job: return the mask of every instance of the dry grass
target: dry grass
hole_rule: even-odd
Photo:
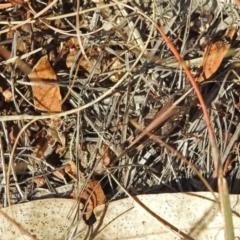
[[[213,162],[207,129],[200,105],[181,65],[170,51],[166,42],[158,32],[154,23],[158,24],[176,48],[194,76],[202,74],[201,63],[205,49],[199,43],[210,45],[218,41],[231,45],[227,55],[213,75],[199,85],[202,95],[207,107],[221,159],[221,165],[231,193],[239,193],[238,185],[239,177],[239,68],[239,38],[238,31],[231,40],[226,35],[230,29],[238,24],[240,10],[236,4],[219,1],[205,1],[201,4],[196,1],[190,1],[184,4],[177,1],[96,1],[81,2],[56,1],[31,1],[1,9],[0,29],[1,81],[0,106],[1,136],[0,140],[1,168],[1,199],[4,206],[38,198],[37,193],[44,196],[51,195],[57,197],[61,196],[56,189],[64,185],[77,184],[93,179],[100,181],[108,201],[126,196],[125,190],[131,195],[143,193],[153,193],[206,190],[206,186],[200,181],[199,175],[206,179],[213,190],[217,191],[216,166]],[[57,77],[63,101],[61,113],[42,113],[35,109],[31,85],[28,80],[27,76],[40,57],[47,55]],[[65,175],[61,180],[52,173],[64,169],[66,160],[72,160],[78,168],[75,178]],[[174,110],[153,128],[148,128],[153,120],[173,106]],[[4,92],[7,88],[11,91],[13,100],[7,102],[4,97]],[[37,190],[35,180],[39,177],[44,178],[44,185]],[[36,154],[36,148],[40,148],[41,155]],[[48,193],[43,195],[44,187]],[[144,133],[143,126],[148,133]],[[49,143],[50,138],[54,141]]]

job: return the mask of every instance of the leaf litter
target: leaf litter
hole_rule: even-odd
[[[159,137],[189,160],[208,181],[213,189],[216,190],[216,179],[213,175],[214,168],[210,153],[206,126],[196,97],[184,73],[153,25],[143,14],[159,24],[174,44],[198,81],[211,118],[219,148],[223,157],[224,172],[227,179],[230,193],[239,194],[239,166],[239,71],[237,67],[239,59],[239,32],[238,28],[239,8],[235,3],[226,3],[222,1],[152,1],[114,1],[94,1],[73,4],[70,0],[63,3],[59,1],[13,1],[9,4],[0,4],[1,18],[0,38],[1,74],[0,108],[1,134],[0,141],[1,167],[1,198],[3,207],[50,197],[75,197],[77,201],[76,208],[81,205],[80,215],[90,224],[90,218],[94,218],[94,208],[101,204],[126,197],[125,189],[130,195],[207,190],[204,185],[193,170],[176,155],[144,133],[144,129]],[[68,239],[73,238],[75,225],[68,225],[69,232]],[[13,163],[9,167],[10,159],[13,155]],[[8,182],[7,171],[11,171]],[[27,124],[31,125],[21,132]],[[179,104],[172,108],[175,101]],[[173,110],[164,115],[171,107]],[[233,136],[229,142],[229,135]],[[9,192],[10,202],[7,196]]]

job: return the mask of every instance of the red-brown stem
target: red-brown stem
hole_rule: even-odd
[[[162,36],[169,48],[172,52],[183,68],[193,87],[195,91],[201,105],[209,135],[209,139],[212,150],[212,155],[214,163],[215,169],[215,175],[219,177],[223,177],[222,167],[220,163],[220,157],[218,148],[216,142],[215,136],[210,120],[206,106],[203,98],[199,88],[196,82],[195,83],[195,79],[192,75],[185,62],[182,58],[173,44],[158,25],[154,23],[157,29]]]
[[[172,101],[170,101],[163,106],[157,115],[148,126],[144,129],[146,131],[141,131],[141,132],[134,140],[129,147],[130,148],[142,139],[146,134],[146,132],[148,133],[155,129],[157,127],[161,125],[168,119],[174,115],[178,112],[179,112],[179,108],[173,105]]]
[[[118,3],[138,13],[151,22],[156,28],[161,35],[168,46],[178,61],[181,65],[190,81],[195,91],[200,103],[202,107],[203,114],[205,119],[207,128],[209,135],[209,139],[211,147],[212,152],[212,156],[215,168],[215,172],[214,173],[215,177],[223,177],[223,172],[222,167],[220,161],[220,156],[218,148],[216,142],[215,136],[210,120],[207,109],[199,88],[196,82],[195,83],[195,79],[192,75],[185,62],[182,58],[177,50],[174,45],[159,26],[149,17],[142,12],[126,4],[119,2]]]

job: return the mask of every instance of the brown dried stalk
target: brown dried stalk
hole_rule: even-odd
[[[153,130],[160,126],[167,120],[177,113],[179,112],[179,108],[180,107],[174,106],[172,101],[170,101],[166,103],[157,114],[156,116],[148,126],[137,136],[128,148],[128,149],[135,145],[138,142],[145,136]]]
[[[19,58],[16,58],[15,63],[17,67],[20,71],[26,75],[30,74],[32,70],[31,67],[28,66],[24,61]],[[11,52],[4,47],[4,46],[0,44],[0,54],[3,58],[7,60],[11,58]]]

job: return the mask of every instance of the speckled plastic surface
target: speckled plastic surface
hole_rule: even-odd
[[[140,201],[141,201],[156,214],[188,235],[193,239],[202,240],[214,239],[217,240],[224,240],[224,223],[223,218],[219,210],[219,206],[212,201],[213,198],[211,193],[172,193],[170,194],[146,195],[137,196]],[[99,229],[100,234],[94,238],[100,240],[126,239],[149,240],[159,240],[179,239],[181,238],[166,229],[162,224],[136,204],[133,200],[128,198],[111,203],[108,207],[103,223]],[[233,210],[239,213],[240,211],[239,195],[231,195],[231,203]],[[240,218],[235,215],[234,216],[235,235],[239,237],[240,235]]]
[[[224,222],[218,205],[214,203],[212,194],[203,192],[205,193],[179,193],[148,195],[141,195],[137,198],[156,214],[192,238],[198,240],[206,240],[211,239],[220,240],[224,240]],[[102,222],[98,220],[94,226],[94,229],[98,232],[93,239],[98,240],[125,240],[129,239],[142,240],[165,240],[180,239],[177,235],[168,230],[158,221],[143,209],[135,202],[131,198],[127,198],[113,202],[108,205]],[[75,200],[67,199],[45,199],[17,205],[12,207],[16,220],[31,233],[36,236],[38,240],[64,240],[66,234],[71,227],[72,218],[67,218],[69,212]],[[20,234],[17,228],[0,215],[0,240],[28,240],[29,238]],[[240,238],[240,221],[239,214],[240,210],[239,195],[231,195],[231,201],[235,231],[235,236]],[[100,213],[104,210],[104,205],[96,207],[94,211],[98,217],[102,217]],[[76,240],[80,240],[87,239],[84,231]],[[88,229],[82,220],[80,229]],[[10,208],[2,209],[11,216]],[[101,222],[100,226],[97,225]]]
[[[19,223],[33,235],[35,235],[38,240],[59,240],[63,239],[70,227],[72,219],[67,217],[74,203],[74,200],[68,199],[44,199],[16,205],[12,206],[12,212],[13,210],[15,220]],[[23,240],[30,239],[21,234],[16,226],[13,226],[7,219],[0,215],[0,240]],[[10,208],[3,208],[2,210],[12,217],[12,214]]]

